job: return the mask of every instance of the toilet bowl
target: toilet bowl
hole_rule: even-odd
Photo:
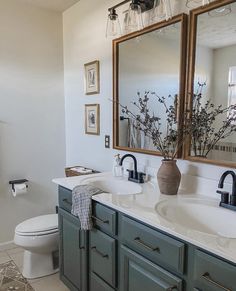
[[[42,277],[58,272],[59,262],[58,247],[59,243],[58,222],[58,214],[51,214],[49,215],[44,215],[29,219],[21,223],[16,227],[14,241],[16,245],[21,247],[25,250],[24,252],[23,271],[22,273],[25,278],[32,279]]]

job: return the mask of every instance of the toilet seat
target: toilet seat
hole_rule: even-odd
[[[15,234],[21,236],[43,236],[53,234],[58,232],[58,229],[54,229],[54,230],[42,232],[34,232],[30,233],[30,232],[27,233],[15,231]]]
[[[52,234],[58,232],[58,215],[56,214],[52,214],[48,215],[44,215],[32,218],[25,221],[21,223],[17,226],[15,230],[15,234],[22,236],[40,236]]]

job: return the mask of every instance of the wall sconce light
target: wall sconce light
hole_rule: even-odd
[[[121,28],[119,19],[118,14],[117,14],[115,9],[113,8],[112,7],[109,11],[108,19],[107,20],[106,35],[107,39],[109,37],[118,37],[121,33]]]
[[[126,33],[132,32],[138,30],[143,29],[144,25],[143,24],[143,18],[142,13],[144,12],[152,9],[154,5],[154,0],[125,0],[108,9],[109,13],[107,23],[106,33],[106,37],[116,37],[120,35],[121,33],[120,23],[118,14],[116,12],[116,8],[117,8],[125,4],[130,2],[130,4],[127,16],[126,25]],[[168,1],[170,0],[165,0]]]
[[[130,5],[129,7],[127,19],[127,30],[130,32],[140,30],[144,28],[143,21],[141,6],[139,0],[132,0]]]
[[[171,18],[172,18],[172,10],[171,5],[169,0],[155,0],[154,2],[154,6],[150,14],[150,18],[149,23],[152,24],[165,19],[167,20]]]

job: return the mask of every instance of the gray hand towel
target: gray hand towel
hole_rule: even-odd
[[[81,224],[81,229],[84,230],[88,230],[92,229],[93,225],[91,215],[92,217],[92,196],[95,195],[100,194],[105,192],[102,190],[91,185],[80,185],[75,187],[72,191],[72,208],[71,213],[76,216],[79,217]]]

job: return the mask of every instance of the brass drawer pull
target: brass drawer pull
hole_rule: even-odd
[[[217,282],[213,280],[208,272],[207,272],[203,274],[202,277],[202,278],[213,285],[218,286],[216,287],[220,288],[225,291],[234,291],[231,289],[229,289],[223,286]]]
[[[104,258],[108,258],[109,256],[107,254],[103,254],[103,253],[97,250],[96,246],[90,248],[93,250],[99,255]]]
[[[109,224],[109,220],[102,220],[94,216],[92,216],[92,220],[93,219],[101,223],[108,224]]]
[[[159,247],[153,248],[144,243],[140,238],[141,237],[138,237],[133,240],[141,246],[145,248],[150,251],[155,251],[159,253],[160,253],[160,251]]]
[[[68,201],[69,200],[65,198],[64,200],[63,198],[63,202],[69,205],[70,206],[72,206],[72,203]]]

